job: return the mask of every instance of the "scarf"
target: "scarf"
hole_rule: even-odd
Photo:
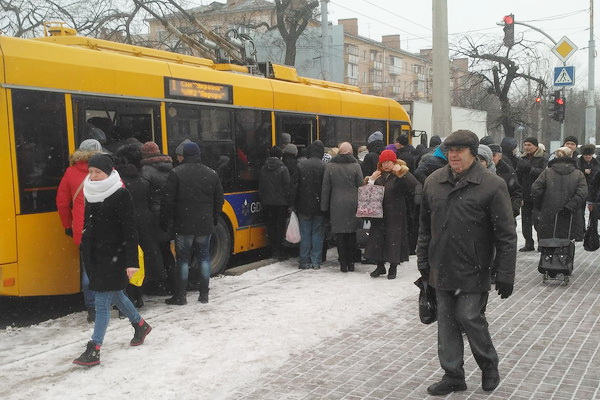
[[[123,186],[119,173],[114,169],[111,174],[107,179],[100,181],[91,181],[88,174],[85,179],[83,188],[85,199],[91,203],[99,203],[103,201]]]

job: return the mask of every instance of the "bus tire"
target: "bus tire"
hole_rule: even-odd
[[[210,246],[211,266],[211,277],[222,273],[227,267],[231,254],[233,241],[232,238],[232,234],[228,224],[222,216],[218,216],[218,222],[214,229],[214,233],[212,234]]]

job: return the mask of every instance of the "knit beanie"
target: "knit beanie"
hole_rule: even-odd
[[[368,143],[370,143],[374,141],[379,140],[383,141],[383,135],[381,131],[374,131],[368,138]]]
[[[91,152],[92,151],[98,151],[98,152],[102,151],[102,147],[99,141],[95,139],[87,139],[80,143],[78,150]]]
[[[575,143],[575,145],[578,145],[578,139],[574,136],[570,135],[572,136],[566,136],[563,142],[563,146],[566,142],[570,141]]]
[[[286,144],[283,150],[283,154],[290,154],[296,157],[298,153],[298,148],[293,144]]]
[[[396,142],[404,146],[408,145],[409,143],[409,139],[407,135],[400,135],[396,140]]]
[[[144,143],[141,148],[141,152],[142,158],[147,158],[155,156],[161,154],[158,146],[155,142],[151,141]]]
[[[475,133],[469,130],[457,130],[448,136],[443,143],[445,149],[449,149],[451,147],[468,147],[471,151],[472,154],[476,157],[478,154],[479,143],[479,139]]]
[[[439,146],[442,142],[440,136],[436,135],[434,135],[430,138],[429,145],[431,147]]]
[[[532,144],[536,147],[538,147],[539,143],[537,138],[533,137],[529,137],[525,139],[524,138],[523,143],[528,142]]]
[[[183,156],[183,148],[187,143],[191,143],[191,140],[187,139],[186,139],[183,141],[177,146],[175,151],[176,155]]]
[[[395,153],[393,151],[389,150],[384,150],[380,153],[379,158],[379,163],[384,163],[382,162],[389,161],[396,162],[397,158]]]
[[[99,153],[92,156],[88,161],[88,168],[93,167],[99,169],[108,175],[112,175],[111,174],[114,168],[114,163],[112,158],[110,155],[106,154]]]
[[[281,134],[281,145],[284,146],[291,143],[291,136],[289,133],[283,132]]]
[[[182,153],[183,157],[186,157],[200,155],[200,149],[197,144],[193,142],[189,142],[184,144]]]

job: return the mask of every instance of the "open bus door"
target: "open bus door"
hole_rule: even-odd
[[[279,114],[276,121],[277,131],[277,143],[281,143],[281,133],[289,133],[291,136],[291,143],[297,146],[299,151],[303,148],[305,148],[316,139],[316,130],[317,122],[315,117]]]

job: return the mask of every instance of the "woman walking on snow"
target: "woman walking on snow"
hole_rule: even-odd
[[[96,154],[88,160],[89,175],[85,178],[83,191],[86,200],[83,238],[82,242],[84,261],[89,272],[90,288],[96,291],[95,304],[96,312],[94,330],[86,349],[73,363],[85,366],[92,366],[100,364],[100,350],[109,322],[111,305],[115,304],[130,321],[134,329],[134,336],[130,343],[131,347],[143,344],[145,338],[152,328],[142,318],[124,292],[130,278],[138,269],[137,233],[135,229],[133,206],[130,194],[123,184],[110,156],[105,154]]]

